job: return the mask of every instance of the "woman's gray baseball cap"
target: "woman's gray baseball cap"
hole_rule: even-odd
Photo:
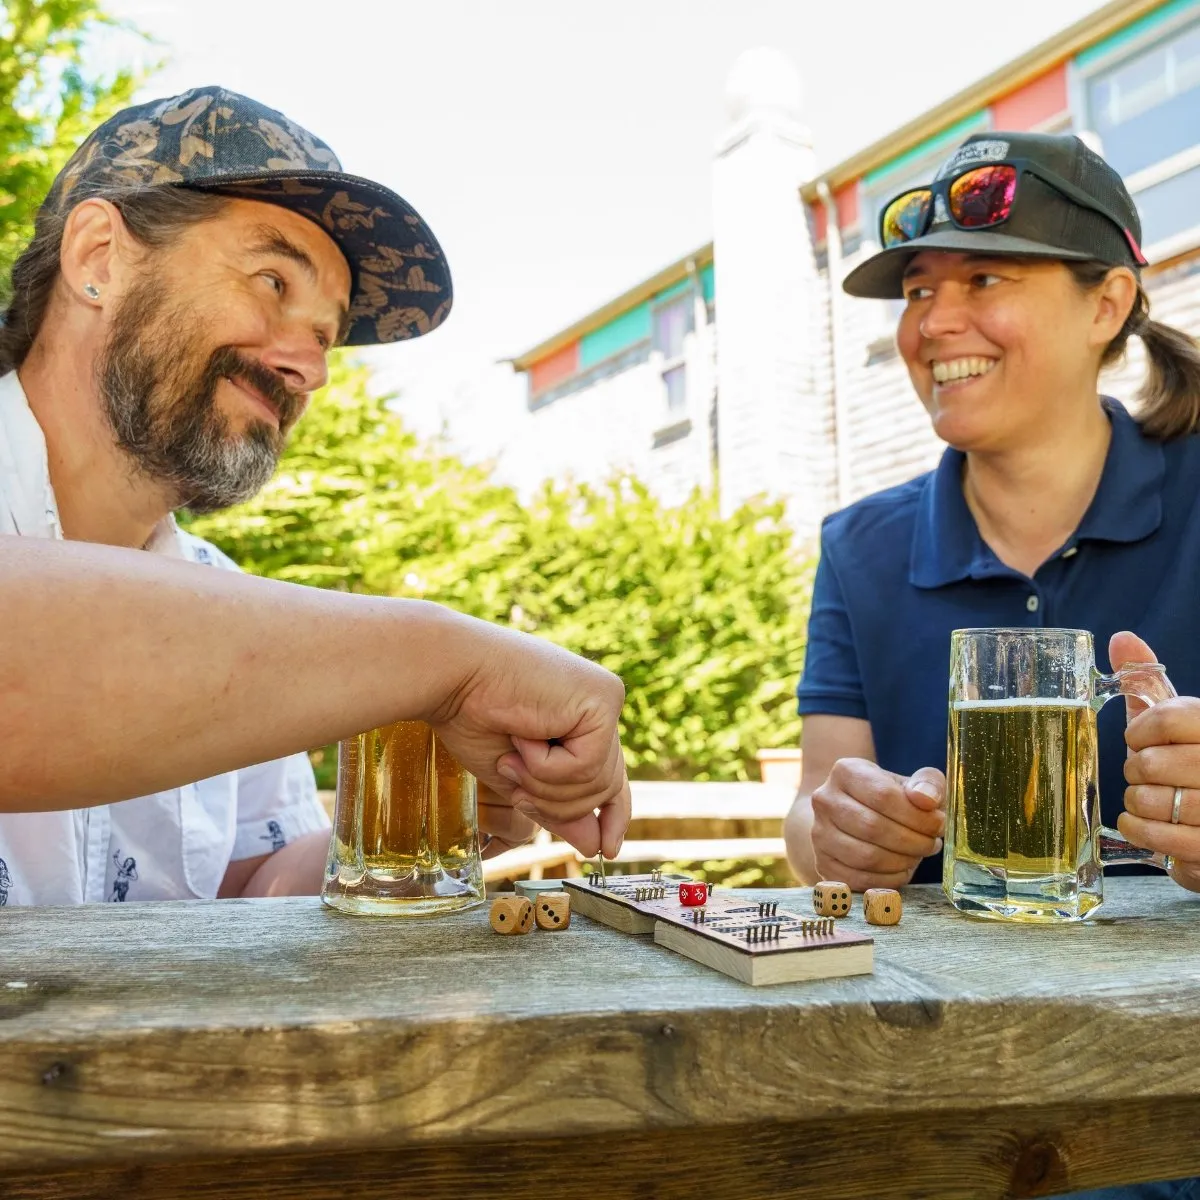
[[[121,110],[89,135],[57,176],[41,208],[63,216],[84,199],[122,188],[169,186],[197,189],[280,205],[317,223],[342,250],[353,275],[347,346],[384,343],[421,336],[443,323],[452,305],[452,281],[442,248],[418,213],[396,193],[375,182],[344,173],[335,154],[325,143],[281,114],[239,94],[213,85]]]
[[[975,229],[957,228],[941,202],[934,205],[928,229],[919,237],[879,252],[858,265],[845,279],[842,288],[851,295],[870,298],[903,299],[903,275],[909,260],[924,250],[1004,257],[1009,256],[1079,261],[1092,260],[1137,271],[1146,263],[1140,249],[1142,231],[1137,209],[1119,174],[1076,135],[993,131],[969,137],[940,168],[934,181],[948,180],[971,168],[1018,159],[1044,171],[1044,178],[1028,171],[1021,178],[1010,218],[998,226]],[[1081,206],[1045,180],[1056,176],[1104,211]]]

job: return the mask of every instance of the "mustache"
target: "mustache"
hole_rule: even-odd
[[[228,377],[246,383],[263,396],[277,412],[281,431],[286,432],[301,415],[304,403],[302,395],[289,388],[280,374],[262,363],[243,354],[233,347],[225,346],[214,351],[207,366],[202,394],[213,395],[220,378]]]

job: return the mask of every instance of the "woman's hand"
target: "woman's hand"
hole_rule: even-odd
[[[874,887],[898,887],[907,884],[923,858],[941,851],[945,820],[945,774],[934,768],[923,768],[910,777],[898,776],[865,759],[843,758],[836,761],[826,781],[813,791],[811,840],[816,868],[822,878],[844,882],[855,892]]]
[[[1134,844],[1173,856],[1172,877],[1183,887],[1200,892],[1200,697],[1177,697],[1144,707],[1130,719],[1125,735],[1130,754],[1125,763],[1126,782],[1125,810],[1118,820],[1119,831]],[[1128,632],[1115,634],[1110,645],[1110,660],[1115,671],[1128,662],[1156,661],[1151,647]],[[1179,812],[1175,812],[1176,789],[1180,790]]]

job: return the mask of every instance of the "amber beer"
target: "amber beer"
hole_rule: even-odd
[[[1096,778],[1096,713],[1086,699],[1020,698],[1000,700],[956,700],[950,706],[947,843],[945,861],[959,899],[971,901],[973,890],[981,906],[993,908],[1001,891],[1008,916],[1020,919],[1023,910],[1039,911],[1056,902],[1088,909],[1092,898],[1079,892],[1094,861],[1093,835],[1099,824]]]
[[[340,744],[335,826],[323,898],[333,906],[353,911],[424,915],[468,907],[484,899],[478,838],[476,780],[452,758],[430,727],[422,722],[400,722],[358,735]]]

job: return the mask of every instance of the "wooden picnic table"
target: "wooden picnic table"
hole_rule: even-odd
[[[874,975],[752,989],[643,940],[576,918],[568,931],[502,938],[489,931],[485,909],[425,922],[355,918],[324,910],[316,899],[135,904],[0,911],[0,1195],[14,1197],[217,1197],[490,1198],[607,1197],[867,1198],[1029,1196],[1109,1183],[1200,1174],[1200,899],[1161,879],[1109,879],[1107,907],[1083,926],[1051,928],[984,923],[953,912],[934,888],[908,889],[902,925],[877,930]],[[805,912],[807,890],[746,893]]]

